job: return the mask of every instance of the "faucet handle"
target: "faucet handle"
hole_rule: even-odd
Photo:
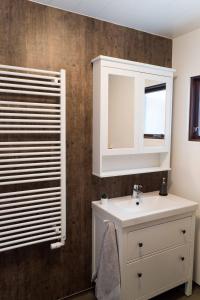
[[[139,184],[138,187],[138,188],[140,191],[143,187],[143,185]]]
[[[135,191],[139,191],[144,187],[142,185],[138,184],[134,184],[133,190],[134,189]]]

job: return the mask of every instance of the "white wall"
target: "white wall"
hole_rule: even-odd
[[[176,70],[174,85],[173,123],[172,132],[172,162],[171,183],[170,192],[198,202],[200,205],[200,142],[194,142],[188,141],[189,108],[190,92],[190,76],[200,75],[200,28],[190,33],[178,37],[173,40],[173,66]],[[195,281],[200,285],[200,210],[198,213],[198,220],[199,224],[197,227],[197,234],[195,256]]]

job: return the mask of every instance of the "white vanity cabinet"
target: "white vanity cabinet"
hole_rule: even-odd
[[[121,277],[121,300],[145,300],[149,299],[181,284],[185,283],[185,295],[191,295],[192,291],[193,265],[194,238],[195,226],[195,211],[198,205],[191,201],[171,195],[170,196],[157,198],[158,202],[166,201],[170,200],[166,207],[153,209],[151,213],[146,213],[145,203],[141,203],[141,208],[135,208],[136,214],[132,202],[128,203],[127,197],[111,199],[107,206],[101,205],[99,201],[93,202],[93,272],[95,272],[99,261],[99,255],[104,232],[108,221],[114,222],[116,228],[118,243]],[[151,198],[145,198],[144,202]],[[125,209],[129,206],[129,212]],[[144,213],[141,211],[145,208]],[[133,212],[131,218],[131,210]],[[119,211],[117,207],[120,207]]]
[[[170,151],[171,129],[172,86],[173,80],[173,69],[139,63],[131,61],[108,57],[103,56],[99,56],[92,61],[93,65],[93,174],[100,177],[104,177],[142,173],[166,170],[170,170]]]
[[[158,223],[144,229],[128,232],[127,237],[127,249],[124,247],[126,262],[124,266],[124,292],[126,296],[121,299],[136,300],[149,299],[149,298],[178,285],[190,281],[191,277],[191,271],[193,259],[193,245],[192,224],[192,217],[183,218],[173,220],[173,218],[162,224]],[[183,231],[186,232],[184,235]]]

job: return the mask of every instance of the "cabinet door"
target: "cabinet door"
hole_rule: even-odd
[[[141,91],[141,77],[140,73],[127,70],[123,70],[115,68],[104,67],[101,75],[102,77],[101,93],[102,105],[101,109],[102,131],[102,151],[103,155],[114,155],[133,154],[138,152],[138,133],[139,135],[138,126],[139,107],[138,103],[139,95]]]
[[[143,112],[141,117],[140,140],[140,148],[142,153],[169,152],[170,148],[171,130],[172,96],[172,78],[163,76],[159,76],[150,74],[143,74],[143,83],[142,110]]]

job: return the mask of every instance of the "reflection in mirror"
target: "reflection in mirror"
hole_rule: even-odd
[[[134,86],[134,78],[126,76],[110,74],[108,84],[108,149],[125,148],[130,148],[134,147]]]
[[[166,96],[166,83],[155,81],[149,80],[145,80],[145,108],[144,131],[144,146],[161,146],[164,144],[165,134],[165,118]]]

